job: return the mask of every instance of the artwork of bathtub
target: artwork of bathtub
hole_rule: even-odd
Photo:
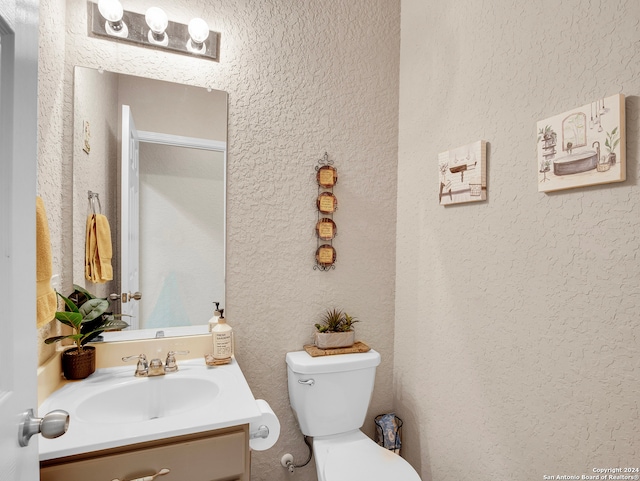
[[[536,170],[538,174],[538,191],[546,192],[592,185],[624,181],[626,177],[625,138],[625,98],[623,94],[617,94],[537,122],[538,137]]]
[[[588,150],[583,152],[571,154],[553,161],[553,173],[557,176],[574,174],[596,169],[598,160],[597,152],[593,150]]]

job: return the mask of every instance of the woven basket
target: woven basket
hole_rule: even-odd
[[[89,346],[83,346],[83,350],[80,354],[76,346],[63,352],[61,360],[62,360],[62,370],[65,378],[69,380],[75,380],[84,379],[94,372],[96,368],[95,355],[95,347]]]

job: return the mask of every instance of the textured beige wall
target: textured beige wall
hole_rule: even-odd
[[[400,1],[379,0],[333,0],[292,2],[276,0],[218,2],[183,0],[159,3],[172,19],[186,23],[197,14],[222,34],[220,64],[86,37],[86,2],[79,0],[42,0],[41,30],[39,191],[50,205],[49,217],[54,239],[54,268],[63,274],[63,289],[71,288],[71,234],[63,230],[71,211],[72,67],[79,65],[226,90],[229,94],[228,249],[226,314],[236,333],[237,356],[255,396],[269,401],[282,423],[281,440],[270,451],[253,453],[253,480],[292,479],[279,463],[281,455],[290,451],[300,463],[308,453],[289,408],[284,357],[287,351],[300,349],[310,339],[313,324],[327,307],[340,306],[361,319],[357,335],[383,354],[370,416],[392,409],[392,390],[398,93],[400,33]],[[336,270],[324,273],[313,270],[316,183],[313,168],[327,150],[341,174],[335,191],[341,204],[335,218],[340,233],[334,242],[339,256]],[[316,480],[314,463],[298,471],[296,480]],[[133,0],[126,3],[128,10],[144,11],[150,4]],[[41,350],[41,360],[47,357],[47,350]],[[365,427],[372,434],[373,421]]]
[[[116,291],[116,282],[113,280],[102,283],[93,283],[85,279],[85,262],[86,226],[87,216],[100,207],[112,225],[118,217],[117,200],[119,194],[117,164],[119,144],[118,139],[119,112],[118,105],[118,76],[107,72],[101,74],[88,69],[76,69],[74,73],[73,118],[78,120],[73,124],[73,161],[73,215],[73,251],[79,255],[73,256],[73,282],[86,288],[99,297],[107,297]],[[119,256],[118,244],[113,241],[113,279],[118,279],[120,274],[118,262]],[[89,154],[84,151],[84,121],[90,124],[90,145]],[[89,203],[88,190],[99,194],[99,202]],[[112,240],[116,239],[112,232]],[[63,292],[69,293],[70,289]]]
[[[638,306],[640,299],[640,197],[638,193],[638,117],[640,81],[640,4],[636,1],[495,2],[402,0],[396,303],[394,384],[396,410],[405,422],[405,454],[426,481],[471,480],[540,480],[545,475],[591,475],[593,468],[637,466],[640,445],[638,401],[640,382]],[[537,192],[536,121],[618,92],[627,94],[627,182],[546,194]],[[438,205],[437,153],[480,139],[489,141],[488,202],[445,208]]]
[[[65,133],[65,117],[70,119],[72,90],[63,88],[65,80],[65,41],[64,30],[66,5],[64,0],[40,2],[39,23],[40,21],[38,98],[39,108],[37,193],[42,197],[46,207],[52,248],[52,265],[54,274],[59,274],[63,283],[71,284],[73,265],[70,257],[65,258],[65,254],[72,251],[73,228],[71,222],[73,200],[70,189],[73,175],[71,162],[62,160],[70,159],[72,154],[72,140],[71,124],[67,121]],[[38,330],[38,343],[39,365],[51,357],[55,351],[55,345],[44,345],[42,339],[59,334],[59,324],[55,321]]]

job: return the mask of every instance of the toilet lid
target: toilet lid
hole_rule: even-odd
[[[352,481],[356,480],[379,481],[420,481],[420,477],[408,462],[393,452],[378,445],[370,439],[362,439],[355,443],[351,443],[346,450],[344,446],[338,446],[329,450],[324,468],[324,476],[326,481]]]

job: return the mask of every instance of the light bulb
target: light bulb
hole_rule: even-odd
[[[105,31],[110,35],[127,38],[128,34],[128,27],[122,20],[124,11],[121,3],[117,0],[99,0],[98,5],[98,9],[100,13],[105,19]]]
[[[168,25],[168,18],[165,12],[158,7],[151,7],[146,11],[145,18],[146,22],[150,29],[148,36],[148,40],[152,43],[165,46],[168,45],[168,37],[165,32]]]
[[[101,15],[108,21],[114,23],[121,21],[123,16],[123,8],[121,3],[117,0],[99,0],[98,4],[98,8]]]
[[[159,34],[163,34],[168,26],[168,18],[166,14],[163,10],[158,7],[151,7],[146,11],[145,18],[146,22],[149,27],[154,33]]]
[[[190,37],[187,43],[187,48],[190,52],[201,54],[206,52],[206,45],[203,44],[207,39],[209,35],[209,28],[207,23],[202,18],[193,18],[188,25],[188,30]]]
[[[208,38],[209,34],[209,28],[207,23],[203,19],[199,18],[194,18],[189,22],[188,29],[191,38],[193,42],[197,44],[201,44]]]

